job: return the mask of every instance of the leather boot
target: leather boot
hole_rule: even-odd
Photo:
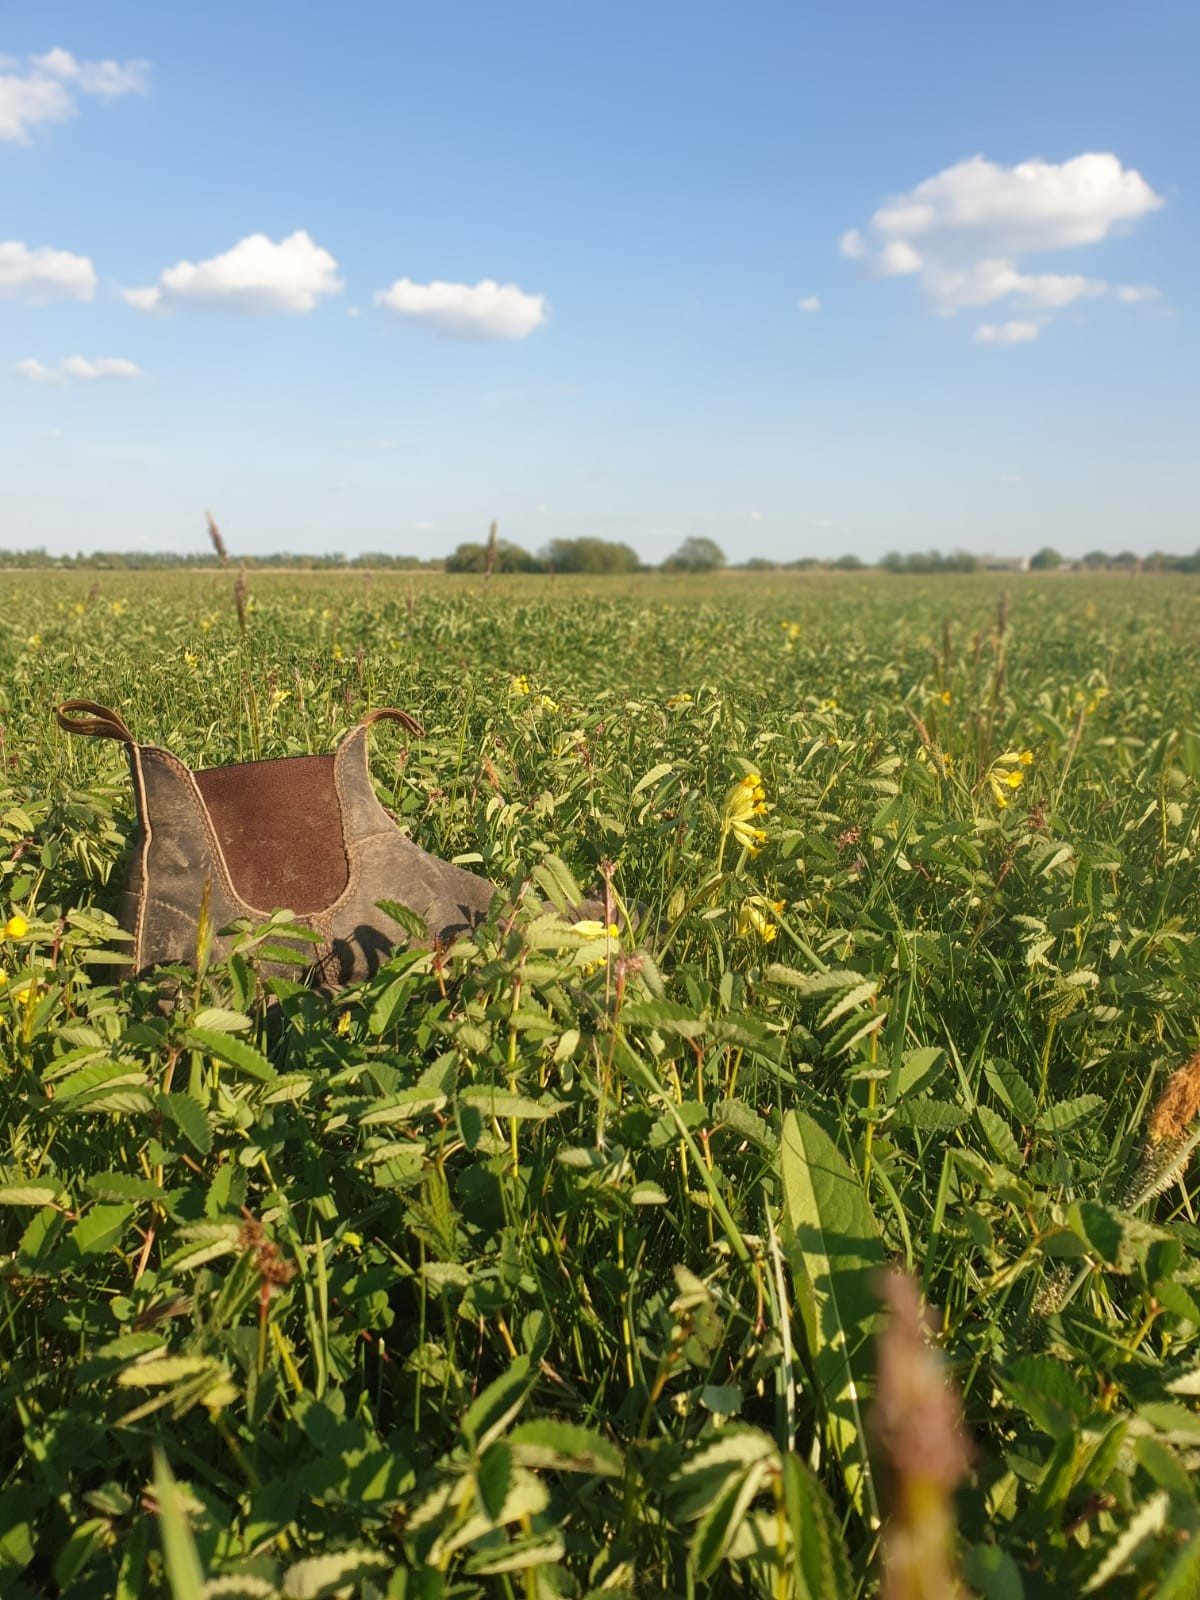
[[[408,908],[423,922],[429,942],[446,941],[477,926],[486,916],[497,890],[486,879],[433,857],[406,837],[376,798],[368,770],[367,735],[372,723],[395,720],[419,737],[424,730],[405,712],[387,707],[372,711],[344,737],[333,754],[254,761],[193,772],[166,749],[137,743],[119,715],[93,702],[73,699],[55,707],[58,723],[69,733],[114,738],[127,748],[140,828],[121,896],[119,922],[132,937],[129,972],[136,974],[160,963],[195,963],[200,909],[207,885],[211,926],[217,931],[240,917],[260,922],[284,907],[321,937],[312,954],[311,980],[330,990],[367,977],[411,936],[375,903],[387,899]],[[296,975],[293,967],[263,963],[265,975]],[[220,960],[232,939],[213,938],[212,952]]]

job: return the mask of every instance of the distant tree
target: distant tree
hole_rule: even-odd
[[[744,570],[757,572],[778,570],[778,563],[768,559],[759,557],[754,557],[749,559],[743,564]]]
[[[857,555],[847,552],[837,558],[833,563],[834,569],[848,571],[859,571],[864,569],[865,564]]]
[[[1060,553],[1052,547],[1042,547],[1032,557],[1030,561],[1030,570],[1037,571],[1050,571],[1059,569],[1063,563],[1063,559]]]
[[[594,537],[584,537],[576,539],[555,539],[540,553],[543,564],[551,570],[564,573],[611,574],[630,573],[639,569],[641,559],[629,545]]]
[[[1136,567],[1139,563],[1139,558],[1134,552],[1126,550],[1119,553],[1113,557],[1112,565],[1117,568],[1128,569]]]
[[[905,559],[899,552],[891,551],[883,556],[879,564],[884,570],[895,572],[905,571]]]
[[[1103,570],[1109,565],[1110,559],[1105,551],[1095,550],[1085,554],[1082,559],[1082,565],[1089,570]]]
[[[713,571],[726,566],[726,557],[720,546],[714,540],[704,537],[689,537],[663,564],[664,570],[694,573]]]
[[[542,565],[532,554],[521,547],[501,540],[497,542],[495,571],[503,573],[526,572],[538,572],[543,570]],[[477,542],[466,542],[459,545],[451,555],[446,558],[445,571],[453,573],[485,573],[487,561],[487,546]]]

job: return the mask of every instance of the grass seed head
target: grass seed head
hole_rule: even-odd
[[[1182,1135],[1200,1112],[1200,1051],[1196,1051],[1187,1062],[1172,1073],[1150,1116],[1147,1132],[1149,1143],[1157,1145],[1176,1139]]]

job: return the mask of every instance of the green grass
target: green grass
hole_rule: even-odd
[[[11,575],[0,603],[0,919],[19,919],[0,947],[0,1595],[18,1597],[740,1594],[813,1599],[875,1593],[889,1474],[869,1432],[879,1263],[905,1266],[943,1319],[939,1343],[962,1398],[974,1460],[956,1499],[957,1555],[972,1591],[987,1598],[1193,1595],[1200,1581],[1200,1515],[1192,1473],[1200,1443],[1200,1258],[1187,1116],[1146,1154],[1147,1118],[1169,1075],[1197,1049],[1200,587],[1180,578],[890,578],[881,574],[580,581],[253,574],[243,631],[228,575]],[[426,726],[424,741],[377,729],[372,764],[381,797],[422,846],[488,874],[528,910],[437,957],[406,951],[330,1005],[297,984],[256,978],[254,944],[174,989],[111,983],[111,914],[134,819],[120,748],[59,733],[49,707],[75,695],[116,705],[139,737],[198,765],[325,750],[372,705],[404,706]],[[605,872],[640,920],[611,948],[567,933],[535,903],[572,878],[587,892]],[[756,854],[729,796],[748,773],[766,794]]]

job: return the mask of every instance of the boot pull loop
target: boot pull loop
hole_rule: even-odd
[[[112,710],[90,700],[68,700],[54,707],[54,713],[60,727],[70,734],[113,738],[129,745],[135,745],[136,741],[120,716]]]
[[[396,708],[381,707],[370,711],[362,718],[358,726],[365,729],[380,720],[390,720],[400,722],[410,733],[419,738],[425,737],[425,730],[419,723],[403,710]]]

